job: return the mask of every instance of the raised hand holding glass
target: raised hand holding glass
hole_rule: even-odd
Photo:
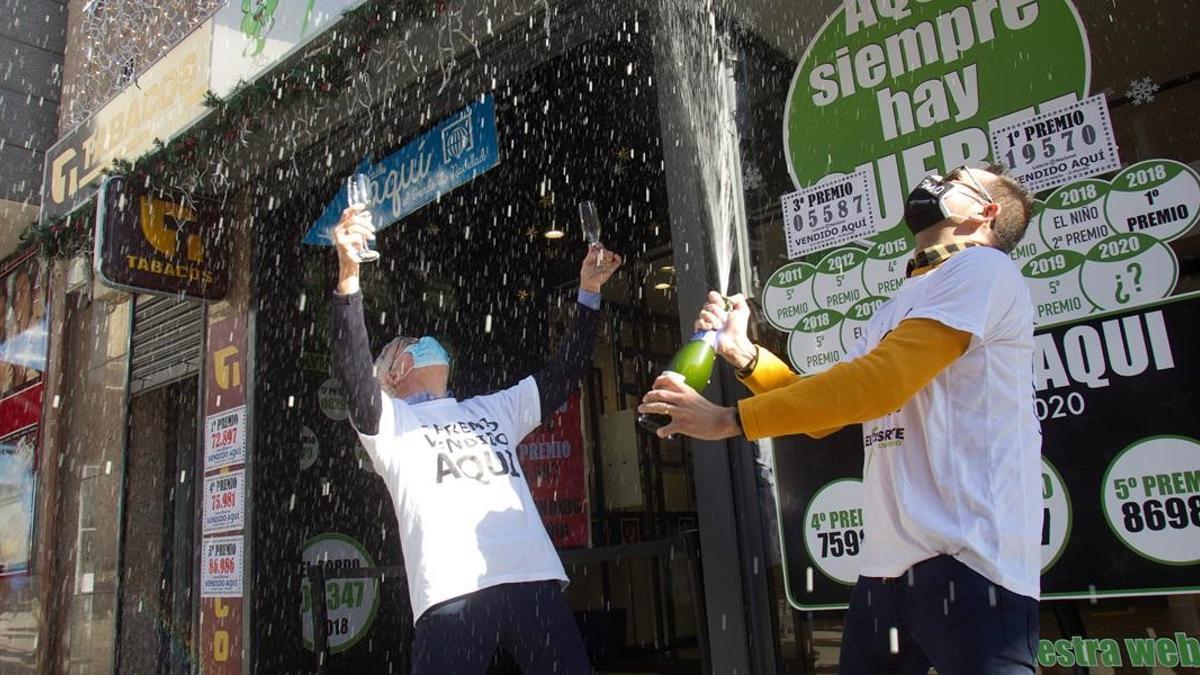
[[[353,173],[346,181],[346,188],[349,205],[363,211],[371,225],[374,230],[370,209],[371,205],[371,184],[369,178],[361,173]],[[370,241],[365,236],[362,248],[357,255],[360,263],[377,261],[380,257],[379,252],[369,249]]]
[[[591,200],[579,202],[579,210],[584,239],[589,246],[598,248],[602,250],[603,246],[600,242],[601,225],[597,214],[595,205]],[[602,253],[597,256],[597,266],[601,266],[603,258]]]

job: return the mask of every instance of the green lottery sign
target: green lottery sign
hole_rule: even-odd
[[[901,224],[904,196],[929,171],[988,160],[991,155],[990,132],[1048,109],[1086,98],[1090,77],[1090,55],[1084,30],[1073,4],[1067,0],[963,0],[931,2],[912,0],[848,0],[828,19],[800,61],[788,97],[784,130],[789,170],[797,187],[810,185],[830,175],[865,170],[877,186],[877,222],[882,230]]]
[[[1090,53],[1079,13],[1069,0],[1017,0],[930,2],[923,0],[847,0],[824,23],[799,62],[786,101],[784,136],[789,171],[800,192],[784,198],[785,225],[790,256],[807,255],[802,269],[794,263],[778,271],[767,284],[762,301],[772,325],[789,332],[789,357],[800,373],[813,374],[836,364],[858,335],[855,328],[869,319],[878,299],[891,297],[903,282],[905,266],[915,246],[902,220],[904,200],[911,187],[930,172],[988,160],[992,155],[992,134],[1038,115],[1085,99],[1090,85]],[[818,250],[809,244],[832,228],[821,230],[813,216],[831,225],[838,223],[836,208],[828,219],[806,204],[789,209],[789,200],[846,177],[865,175],[871,198],[866,201],[872,233],[850,243],[841,237]],[[1062,314],[1085,316],[1095,308],[1077,287],[1081,265],[1073,266],[1074,277],[1053,283],[1055,293],[1071,291],[1069,301],[1050,294]],[[1019,263],[1047,250],[1040,240]]]

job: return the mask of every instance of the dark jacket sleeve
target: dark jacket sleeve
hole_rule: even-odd
[[[576,315],[557,351],[543,369],[533,375],[538,389],[541,411],[541,420],[545,421],[557,410],[578,387],[580,381],[591,364],[600,312],[576,302]]]
[[[346,397],[351,423],[360,432],[367,435],[374,435],[378,433],[382,407],[382,398],[379,384],[374,375],[374,365],[364,318],[361,292],[343,296],[335,292],[332,299],[330,343],[332,352],[333,373]]]

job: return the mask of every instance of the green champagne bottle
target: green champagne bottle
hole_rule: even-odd
[[[676,352],[664,370],[664,374],[673,374],[682,378],[686,385],[698,392],[702,392],[709,382],[714,365],[717,330],[696,332],[686,344]],[[671,422],[670,416],[663,414],[642,413],[638,417],[638,424],[648,432],[653,433]]]

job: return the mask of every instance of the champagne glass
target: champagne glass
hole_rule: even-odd
[[[594,202],[588,200],[579,203],[579,211],[584,238],[590,247],[594,247],[603,249],[600,239],[601,225],[596,210]],[[601,266],[602,262],[602,255],[597,256],[597,266]]]
[[[349,205],[363,210],[371,223],[372,229],[374,229],[373,219],[371,215],[371,183],[367,176],[361,173],[354,173],[346,181],[346,188]],[[358,262],[364,263],[377,261],[381,256],[377,251],[370,249],[370,240],[365,238],[363,249],[358,252]]]

